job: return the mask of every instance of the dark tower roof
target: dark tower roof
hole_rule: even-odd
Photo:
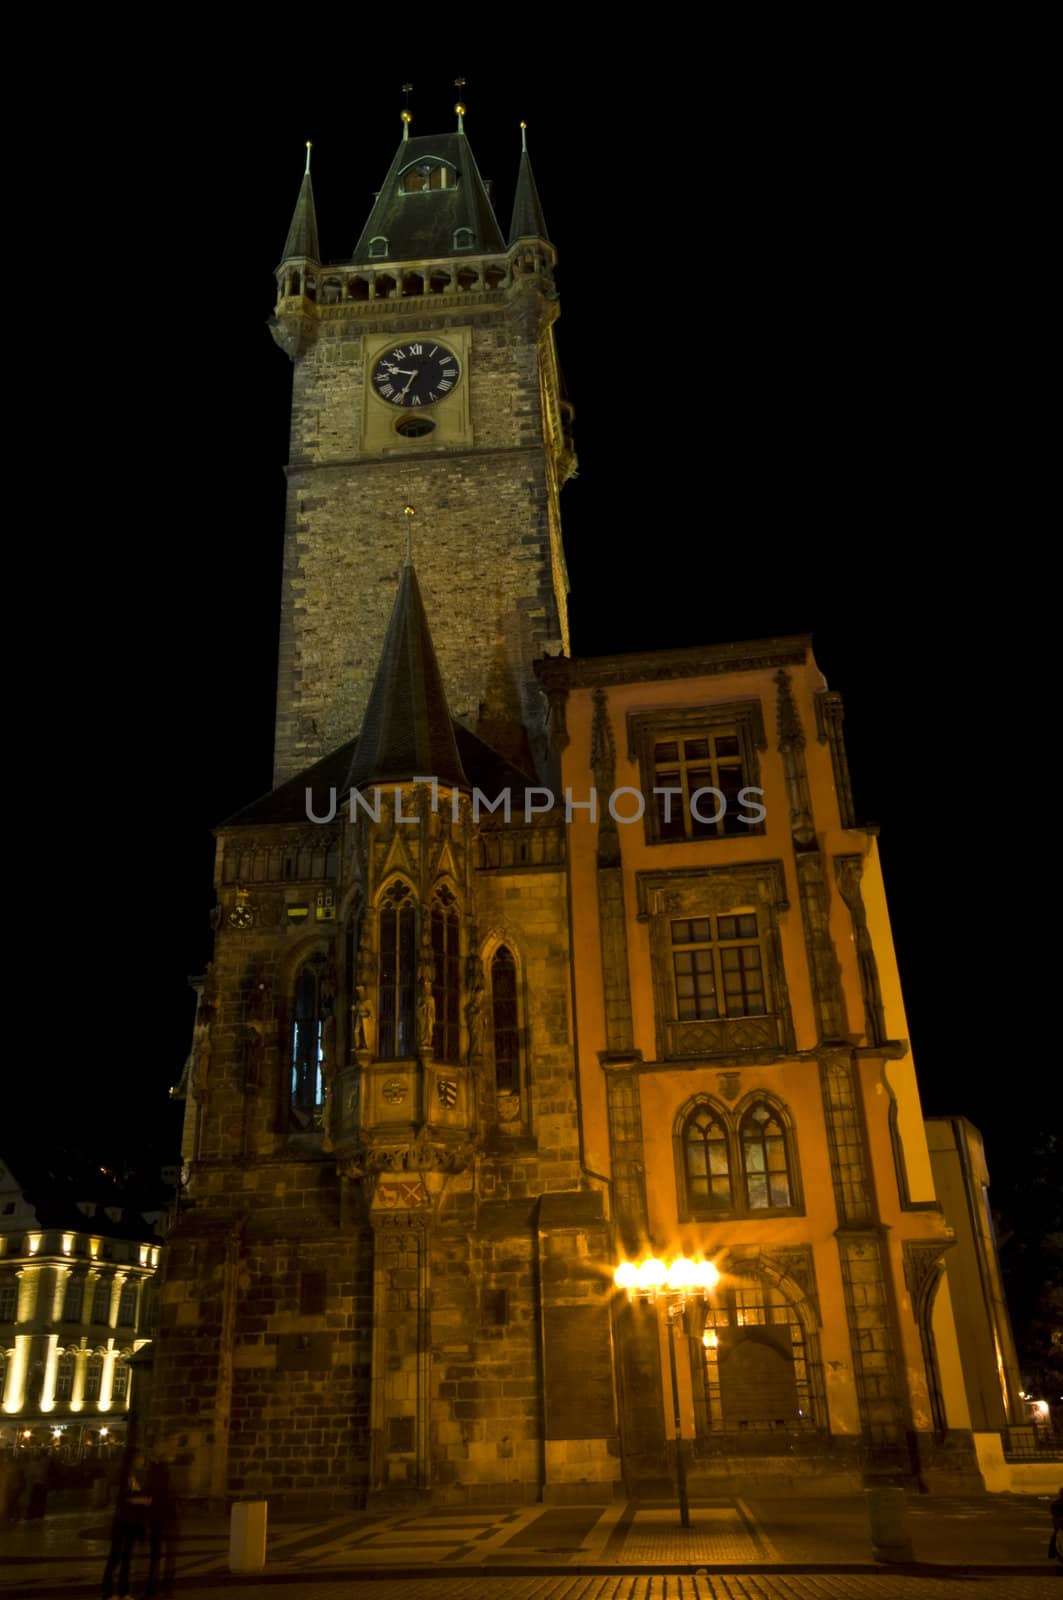
[[[538,238],[549,241],[542,209],[525,141],[522,134],[522,152],[508,241],[511,245],[521,238]]]
[[[311,177],[308,169],[303,178],[281,260],[286,261],[292,258],[306,258],[317,262],[321,260]]]
[[[358,263],[370,261],[370,240],[384,238],[387,242],[387,251],[371,259],[395,261],[432,259],[462,254],[502,252],[506,248],[489,198],[464,132],[403,139],[351,258]],[[407,170],[424,163],[448,166],[446,187],[426,187],[415,193],[401,192],[401,180]],[[455,232],[463,228],[471,229],[472,239],[465,247],[454,247]]]
[[[459,756],[440,671],[413,565],[407,561],[403,568],[380,659],[345,788],[407,781],[416,776],[436,777],[441,784],[468,789],[469,783]]]

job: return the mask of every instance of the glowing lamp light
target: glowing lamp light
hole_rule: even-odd
[[[715,1330],[710,1328],[705,1330],[702,1337],[703,1344],[706,1349],[716,1349],[719,1343],[717,1334]]]
[[[695,1274],[695,1283],[697,1287],[705,1291],[710,1291],[715,1288],[719,1281],[720,1275],[719,1271],[712,1261],[703,1261],[695,1264],[694,1270]]]
[[[626,1291],[630,1291],[638,1287],[639,1281],[639,1270],[632,1263],[624,1262],[615,1270],[614,1279],[616,1286]]]
[[[657,1258],[650,1257],[638,1267],[638,1287],[646,1292],[662,1287],[666,1284],[668,1276],[668,1270],[664,1262]]]
[[[28,1440],[32,1435],[32,1430],[27,1429],[22,1431],[22,1438]]]
[[[667,1272],[667,1286],[669,1290],[684,1292],[694,1288],[696,1268],[693,1261],[685,1257],[681,1257],[672,1263]]]
[[[100,1438],[102,1439],[108,1436],[109,1431],[105,1426],[99,1430]]]

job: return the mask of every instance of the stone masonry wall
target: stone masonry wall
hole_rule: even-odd
[[[377,664],[406,546],[402,507],[408,496],[418,511],[413,530],[413,553],[452,712],[474,726],[483,702],[513,699],[536,730],[543,720],[531,665],[536,656],[563,648],[551,530],[551,500],[557,497],[545,456],[539,366],[539,327],[533,299],[524,295],[513,306],[480,313],[474,322],[466,382],[470,385],[473,443],[444,447],[396,438],[395,448],[368,456],[360,453],[366,364],[363,335],[381,330],[372,324],[331,322],[296,361],[282,601],[275,779],[278,784],[357,733]],[[399,340],[405,329],[428,332],[471,320],[467,314],[427,317],[412,312],[385,325]]]

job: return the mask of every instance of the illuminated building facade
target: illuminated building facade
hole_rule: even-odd
[[[151,1288],[161,1248],[152,1220],[128,1209],[112,1186],[100,1196],[101,1183],[72,1185],[50,1173],[14,1172],[4,1160],[0,1163],[0,1449],[56,1450],[77,1457],[92,1449],[107,1451],[124,1442],[136,1378],[130,1361],[148,1342],[153,1315]],[[95,1190],[99,1198],[77,1198]]]
[[[617,1261],[680,1251],[716,1263],[721,1281],[681,1345],[677,1392],[696,1483],[711,1491],[799,1480],[815,1488],[857,1483],[869,1465],[952,1488],[981,1483],[944,1270],[952,1235],[938,1206],[872,829],[858,826],[845,762],[841,710],[802,636],[593,660],[570,659],[558,502],[574,460],[554,348],[555,260],[526,151],[522,152],[511,228],[504,237],[460,126],[456,133],[403,140],[349,263],[322,265],[308,170],[282,256],[273,334],[295,364],[273,790],[218,829],[216,939],[184,1078],[187,1196],[167,1249],[153,1399],[192,1495],[250,1494],[349,1505],[370,1496],[580,1500],[661,1486],[670,1470],[664,1321],[613,1289]]]

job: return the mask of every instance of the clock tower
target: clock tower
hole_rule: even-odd
[[[447,620],[435,641],[448,700],[456,718],[527,772],[545,760],[544,705],[531,665],[536,657],[570,648],[558,492],[575,468],[568,407],[562,396],[552,327],[559,313],[554,246],[549,242],[524,136],[511,225],[504,236],[463,129],[464,107],[459,105],[455,132],[414,138],[406,111],[401,142],[348,262],[322,263],[309,160],[277,275],[278,296],[271,332],[294,366],[281,622],[274,781],[279,784],[341,745],[362,722],[404,554],[395,532],[398,512],[408,498],[420,509],[416,566],[430,613]]]

